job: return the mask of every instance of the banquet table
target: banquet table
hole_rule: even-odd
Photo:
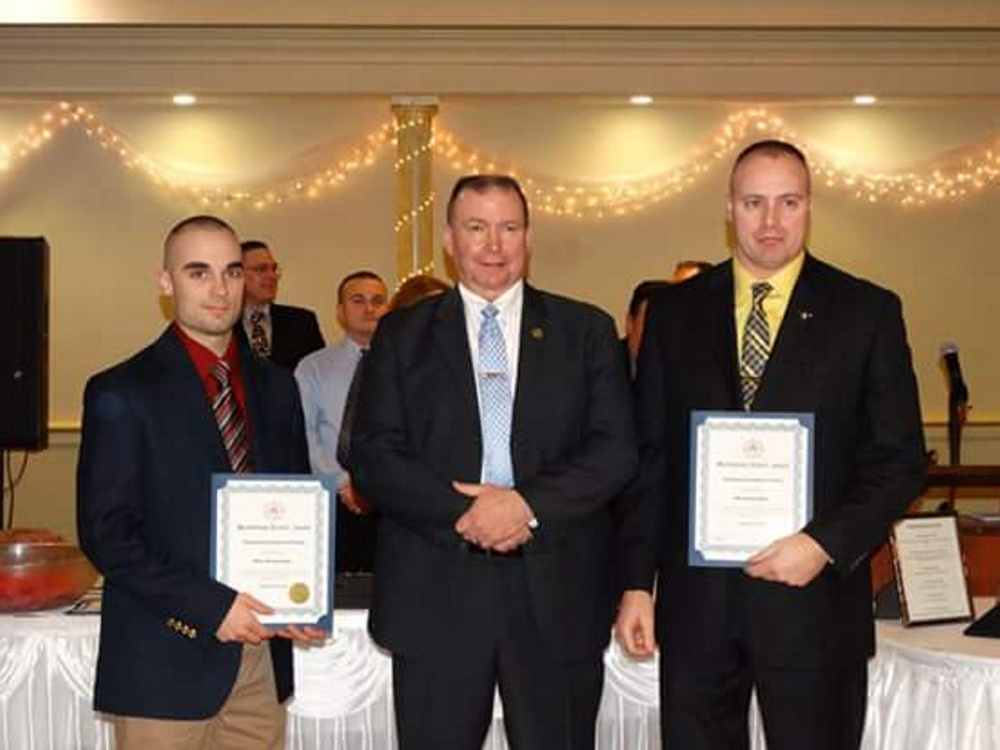
[[[869,708],[863,745],[866,750],[983,750],[1000,748],[1000,640],[962,637],[963,624],[904,629],[897,621],[878,623],[879,653],[870,665]],[[59,612],[0,616],[0,750],[109,750],[114,746],[110,724],[90,708],[100,618],[92,615],[68,615]],[[337,611],[333,637],[320,646],[295,649],[296,695],[289,705],[288,747],[297,750],[390,750],[396,746],[392,709],[390,658],[367,637],[365,611]],[[606,679],[597,730],[598,750],[654,750],[659,748],[656,662],[630,660],[613,643],[605,653]],[[493,726],[483,747],[487,750],[505,750],[501,705],[496,702]],[[759,720],[753,711],[749,723],[755,749],[765,747]],[[978,600],[980,612],[988,607],[986,600]]]

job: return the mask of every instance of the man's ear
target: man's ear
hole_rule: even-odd
[[[169,272],[165,269],[160,269],[158,273],[158,284],[161,294],[165,296],[172,297],[174,293],[172,279]]]

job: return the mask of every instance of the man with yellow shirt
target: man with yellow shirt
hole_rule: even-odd
[[[669,288],[651,301],[637,375],[638,427],[643,460],[622,535],[625,587],[616,628],[621,643],[634,655],[651,655],[659,643],[662,739],[671,750],[748,748],[747,713],[752,689],[757,693],[769,750],[858,748],[863,730],[867,687],[867,660],[874,652],[868,556],[920,491],[924,475],[924,453],[917,391],[899,300],[894,294],[825,264],[805,249],[811,210],[810,176],[806,159],[797,148],[777,140],[751,144],[735,159],[726,212],[736,240],[732,259],[685,284]],[[739,567],[697,567],[688,562],[692,411],[807,413],[813,418],[812,516],[802,528],[763,547]]]

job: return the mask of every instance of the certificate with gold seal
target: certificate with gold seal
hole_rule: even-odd
[[[213,476],[212,570],[214,578],[236,590],[248,593],[273,609],[275,614],[259,616],[260,621],[267,626],[309,625],[328,630],[332,627],[334,580],[334,528],[336,508],[335,490],[330,477],[317,475],[276,475],[218,474]]]
[[[740,567],[758,551],[780,538],[800,531],[812,517],[812,485],[813,415],[806,413],[775,413],[694,411],[691,420],[691,437],[688,564],[692,566]]]

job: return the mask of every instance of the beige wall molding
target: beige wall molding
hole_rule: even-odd
[[[80,26],[0,26],[0,94],[55,95],[160,93],[196,86],[200,94],[355,94],[425,92],[440,94],[626,94],[641,90],[676,97],[843,97],[863,90],[903,97],[991,96],[1000,94],[1000,29],[740,29],[392,28],[317,28]]]

